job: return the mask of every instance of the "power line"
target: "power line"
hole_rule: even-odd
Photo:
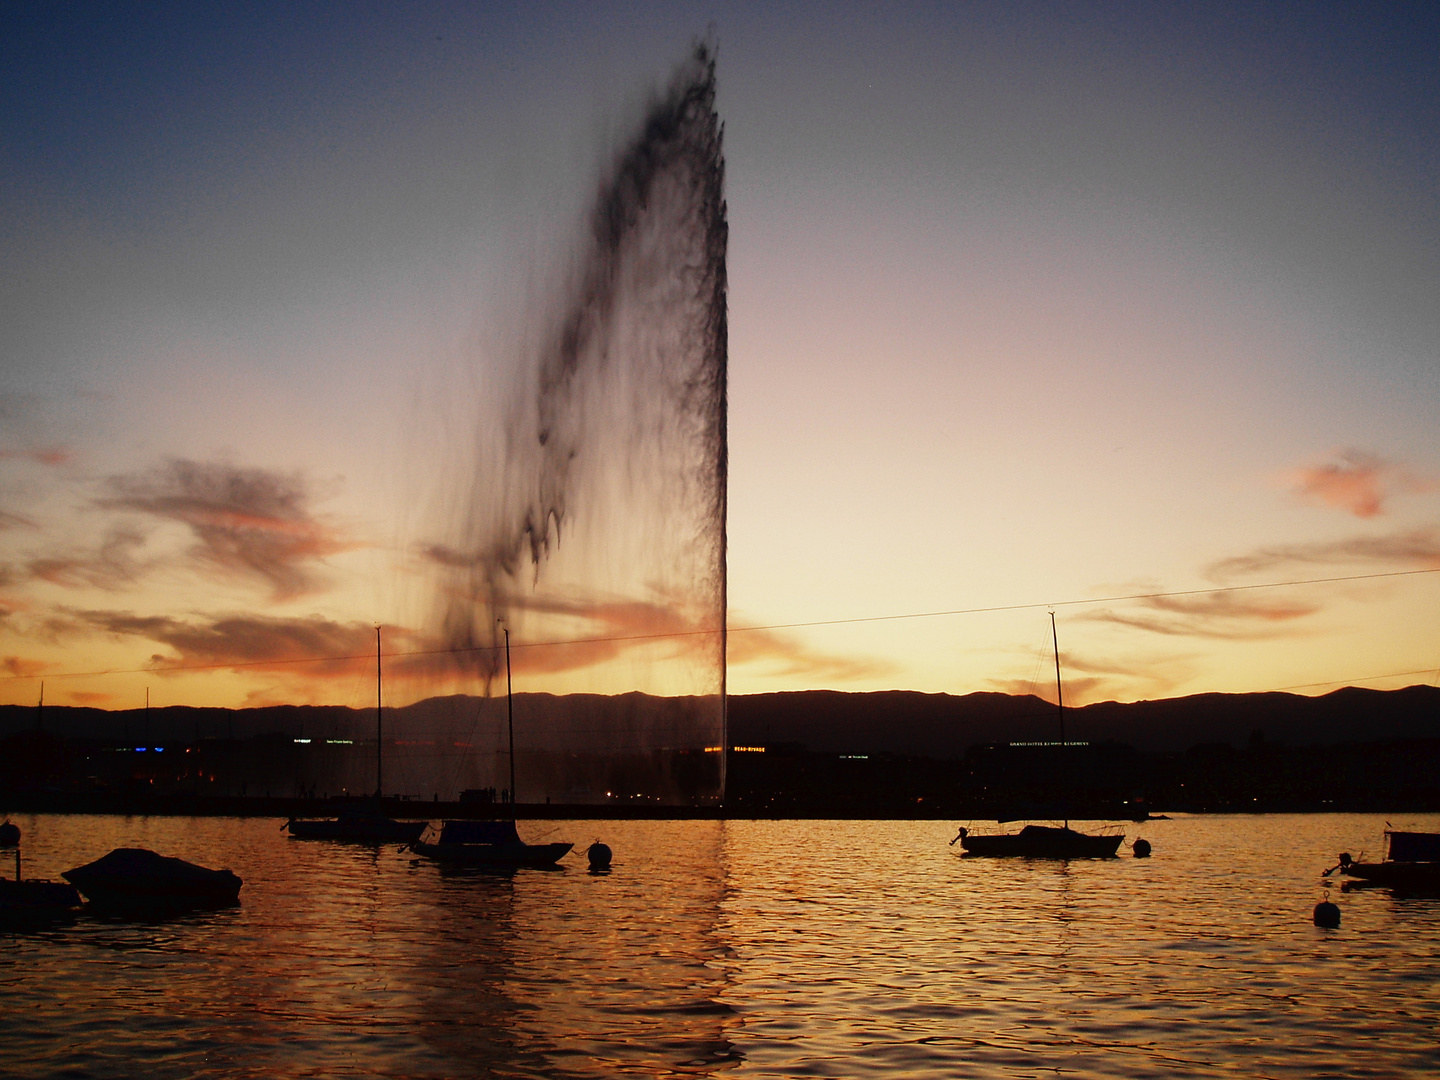
[[[1184,597],[1381,579],[1440,573],[1440,567],[1196,589],[1127,594],[1043,602],[1035,602],[797,622],[726,627],[726,634],[809,628],[1054,608]],[[64,673],[46,672],[44,678],[84,678],[131,674],[165,674],[193,671],[218,670],[371,660],[373,653],[238,661]],[[713,629],[565,639],[540,642],[516,642],[511,646],[516,650],[592,644],[601,644],[704,636],[720,633]],[[503,645],[479,645],[393,652],[386,655],[393,659],[499,652]],[[0,681],[38,679],[39,675],[9,675]]]
[[[729,633],[751,630],[789,629],[911,619],[1088,605],[1129,601],[1208,595],[1264,589],[1356,581],[1426,574],[1440,573],[1440,567],[1426,569],[1343,576],[1198,589],[1131,594],[1092,598],[991,606],[984,607],[812,621],[751,627],[730,627]]]
[[[1373,675],[1346,679],[1321,681],[1273,688],[1273,692],[1285,692],[1293,690],[1308,689],[1323,686],[1351,686],[1361,683],[1375,682],[1386,679],[1422,675],[1434,677],[1434,670],[1428,668],[1416,670]]]

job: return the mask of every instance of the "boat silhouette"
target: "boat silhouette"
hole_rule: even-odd
[[[377,782],[373,805],[345,809],[334,819],[290,819],[282,826],[293,838],[361,843],[411,842],[419,838],[429,823],[425,821],[397,821],[380,811],[383,788],[383,736],[381,638],[381,628],[376,626],[376,746]]]
[[[1114,857],[1123,839],[1123,834],[1087,834],[1071,828],[1067,813],[1062,826],[1027,824],[1017,833],[973,834],[966,828],[961,828],[956,838],[961,844],[966,856],[981,857],[1017,857],[1061,859]],[[1054,611],[1050,615],[1056,677],[1057,705],[1061,753],[1066,748],[1063,692]]]

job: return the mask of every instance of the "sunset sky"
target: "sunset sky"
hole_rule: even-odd
[[[1385,688],[1440,681],[1440,11],[1434,4],[405,4],[5,4],[0,18],[0,701],[101,705],[327,702],[360,706],[372,699],[375,624],[398,654],[433,647],[414,566],[427,515],[467,445],[436,405],[483,393],[489,343],[515,329],[594,194],[597,172],[698,35],[716,40],[729,214],[729,687],[733,694],[792,689],[1052,692],[1048,606],[1055,606],[1068,693],[1075,702],[1278,689],[1317,694],[1348,684]],[[533,642],[517,654],[517,690],[570,687]],[[419,678],[389,690],[397,702],[448,689]],[[615,621],[590,627],[596,637],[634,631]]]

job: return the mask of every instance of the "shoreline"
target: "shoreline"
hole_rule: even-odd
[[[758,806],[745,801],[707,806],[646,804],[506,804],[386,798],[379,803],[380,812],[401,820],[477,819],[564,820],[945,820],[973,821],[1046,820],[1063,816],[1033,807],[966,804],[881,806],[839,805]],[[0,793],[0,814],[95,814],[113,816],[307,818],[330,818],[349,809],[376,809],[374,797],[298,798],[262,796],[132,795],[32,792]],[[1076,806],[1067,814],[1071,820],[1141,823],[1172,814],[1364,813],[1435,813],[1436,806],[1383,804],[1361,799],[1339,800],[1250,800],[1243,804],[1216,803],[1155,807],[1152,814],[1132,808]]]

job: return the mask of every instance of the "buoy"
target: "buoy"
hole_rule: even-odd
[[[20,828],[8,820],[0,824],[0,847],[14,847],[18,845],[21,837]]]
[[[610,869],[612,851],[610,847],[602,842],[596,841],[590,845],[587,851],[587,855],[590,871],[601,871]]]
[[[1341,919],[1340,909],[1327,899],[1318,903],[1314,909],[1313,916],[1314,926],[1333,929],[1339,927]]]
[[[1142,838],[1135,840],[1131,847],[1135,858],[1146,858],[1150,856],[1151,852],[1151,846],[1149,842]]]

